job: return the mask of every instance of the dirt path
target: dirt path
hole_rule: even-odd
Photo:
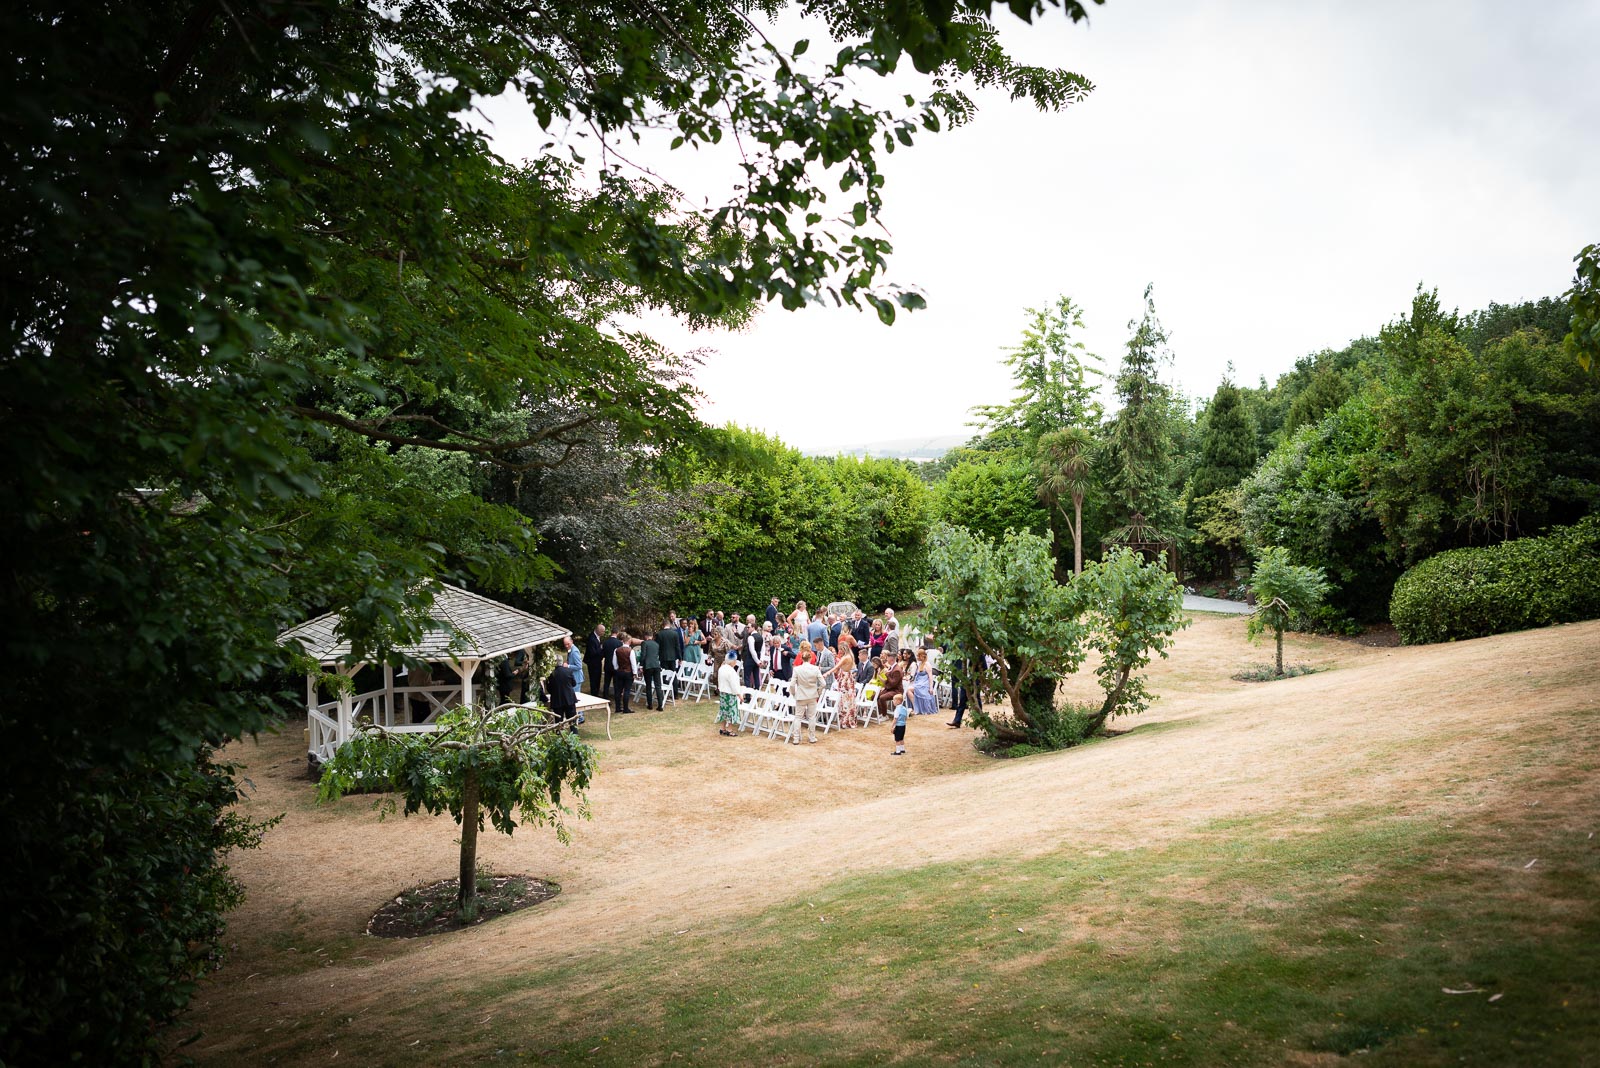
[[[1436,647],[1380,649],[1295,636],[1285,654],[1332,670],[1266,685],[1231,682],[1227,676],[1266,656],[1243,642],[1243,620],[1202,616],[1151,674],[1160,701],[1121,738],[1050,756],[996,763],[971,750],[971,732],[947,730],[942,716],[913,719],[905,759],[890,759],[885,727],[829,736],[816,747],[716,737],[707,705],[618,719],[615,741],[598,740],[603,762],[591,799],[595,820],[575,823],[569,848],[544,831],[480,838],[480,856],[497,870],[533,872],[563,884],[563,894],[545,906],[467,932],[401,943],[355,936],[385,894],[454,873],[456,828],[447,818],[375,820],[366,798],[315,807],[298,732],[234,746],[229,754],[254,781],[253,814],[287,813],[262,850],[236,860],[250,898],[229,926],[234,960],[202,993],[188,1022],[208,1032],[189,1052],[202,1059],[239,1055],[229,1024],[271,1006],[276,1015],[315,1015],[333,1000],[340,1012],[380,1011],[405,1000],[419,973],[448,988],[689,927],[708,904],[753,910],[843,875],[1005,853],[1133,847],[1191,832],[1214,819],[1264,816],[1309,826],[1347,806],[1379,804],[1401,811],[1473,770],[1514,732],[1539,729],[1549,715],[1600,708],[1591,670],[1600,621]],[[1027,812],[1029,834],[1016,834],[1018,812]],[[1073,692],[1091,693],[1093,678],[1074,681]]]

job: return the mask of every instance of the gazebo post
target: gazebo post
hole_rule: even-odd
[[[452,667],[459,675],[462,685],[462,704],[470,710],[474,705],[473,676],[480,662],[476,659],[470,659],[463,661],[452,659],[450,663]]]
[[[384,712],[385,720],[384,725],[391,728],[396,725],[396,714],[394,688],[394,672],[392,663],[386,660],[384,664]]]
[[[338,702],[339,744],[342,745],[353,737],[353,711],[351,687],[341,687]],[[353,679],[363,665],[359,663],[352,665],[340,664],[336,666],[341,675]]]
[[[352,711],[351,696],[347,687],[341,687],[338,696],[338,735],[337,740],[339,745],[343,745],[352,736],[351,723],[351,715]],[[337,667],[341,675],[346,674],[345,668],[341,665]]]

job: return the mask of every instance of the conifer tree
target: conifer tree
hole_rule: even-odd
[[[1145,310],[1140,320],[1128,323],[1132,332],[1115,384],[1121,407],[1111,423],[1108,444],[1108,482],[1125,520],[1142,513],[1148,525],[1170,536],[1180,526],[1175,478],[1176,468],[1173,437],[1169,419],[1172,391],[1157,378],[1161,364],[1171,358],[1166,348],[1167,336],[1158,319],[1151,294],[1154,286],[1147,286],[1144,294]]]
[[[1207,411],[1200,442],[1199,459],[1192,478],[1190,497],[1196,500],[1235,486],[1253,470],[1257,460],[1254,428],[1244,404],[1242,391],[1226,377],[1218,388]]]

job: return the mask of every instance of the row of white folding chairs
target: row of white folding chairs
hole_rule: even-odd
[[[687,700],[698,700],[709,696],[713,675],[710,663],[705,661],[692,663],[681,662],[677,674],[677,680],[682,697]]]
[[[769,738],[782,737],[786,742],[801,728],[796,715],[796,701],[788,691],[788,685],[781,683],[770,689],[756,689],[741,687],[739,698],[741,730],[749,730],[758,737],[764,730]],[[837,726],[839,695],[837,691],[827,691],[819,699],[816,712],[816,725],[825,734]]]

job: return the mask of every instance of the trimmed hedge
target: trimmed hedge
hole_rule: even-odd
[[[1489,547],[1460,549],[1436,554],[1404,573],[1394,587],[1389,616],[1404,644],[1418,644],[1468,638],[1600,617],[1600,515],[1591,515],[1571,527],[1555,528],[1543,537],[1517,539]]]

